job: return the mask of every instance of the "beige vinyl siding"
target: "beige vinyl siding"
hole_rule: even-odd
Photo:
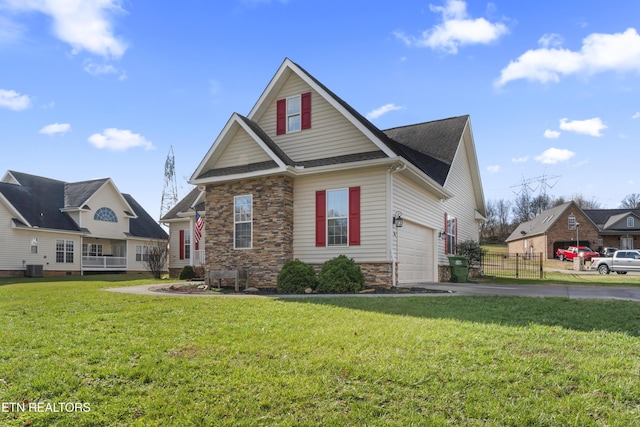
[[[10,258],[12,266],[10,269],[22,269],[22,259],[27,264],[43,265],[43,271],[79,271],[82,257],[81,237],[76,235],[27,229],[10,229],[9,231],[13,234],[12,238],[14,251]],[[74,241],[74,250],[73,263],[56,263],[56,240]],[[38,254],[31,254],[30,241],[31,237],[38,237]]]
[[[294,133],[276,136],[276,110],[277,100],[272,101],[262,118],[257,119],[259,125],[287,154],[293,161],[303,161],[380,150],[377,146],[367,138],[337,110],[296,75],[292,74],[279,93],[277,98],[281,99],[311,91],[311,128]]]
[[[461,143],[454,159],[448,179],[444,187],[455,196],[444,202],[444,208],[448,215],[457,218],[458,228],[458,242],[469,240],[479,241],[479,226],[475,219],[476,203],[476,199],[473,188],[469,162],[465,144]],[[449,262],[443,254],[440,259],[442,263]],[[468,138],[468,134],[466,131],[463,137]]]
[[[251,164],[271,160],[268,154],[241,128],[227,146],[216,163],[214,168],[223,168],[227,167]]]
[[[190,264],[190,259],[180,259],[180,230],[190,230],[190,223],[189,219],[184,221],[174,222],[170,222],[169,252],[170,256],[169,261],[169,268],[181,268]],[[200,247],[204,249],[204,239],[200,242]],[[192,236],[192,245],[193,243],[193,234]]]
[[[294,185],[294,257],[306,262],[315,263],[320,263],[342,254],[352,258],[358,262],[384,262],[390,260],[388,241],[388,224],[390,220],[387,215],[387,201],[386,168],[376,168],[359,171],[335,173],[296,178]],[[315,247],[315,201],[316,191],[357,187],[361,188],[361,245],[351,246]]]
[[[117,238],[121,237],[122,239],[126,238],[125,233],[129,233],[129,218],[125,216],[124,210],[130,210],[113,186],[107,184],[101,188],[87,201],[87,205],[92,209],[86,212],[81,212],[80,217],[81,222],[80,226],[89,229],[92,237]],[[102,207],[107,207],[114,211],[119,222],[97,221],[93,219],[97,210]]]
[[[406,177],[400,174],[393,174],[393,205],[394,211],[401,211],[404,219],[432,230],[434,237],[432,241],[433,249],[429,252],[434,258],[432,265],[434,265],[438,262],[443,262],[447,261],[446,259],[440,260],[437,254],[443,254],[444,250],[444,244],[442,240],[438,238],[438,232],[443,228],[443,203],[439,198]],[[400,237],[401,238],[404,230],[401,230]]]

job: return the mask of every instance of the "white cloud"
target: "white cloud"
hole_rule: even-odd
[[[508,33],[508,29],[503,23],[493,23],[483,18],[470,18],[466,10],[466,2],[461,0],[447,0],[444,6],[430,6],[431,11],[442,14],[443,23],[423,32],[419,38],[408,36],[401,32],[394,32],[395,36],[409,46],[424,47],[441,50],[451,54],[457,54],[459,46],[474,44],[488,44]]]
[[[560,129],[567,131],[575,132],[580,134],[584,134],[596,137],[602,136],[601,131],[607,128],[607,125],[604,124],[601,119],[596,117],[591,119],[583,120],[576,120],[569,122],[568,119],[564,118],[560,120]]]
[[[368,113],[367,112],[366,118],[370,120],[375,119],[391,111],[401,110],[403,107],[398,106],[392,103],[390,103],[382,106]]]
[[[632,119],[639,119],[640,117],[640,112],[636,112],[632,117]]]
[[[124,151],[130,148],[138,147],[142,147],[147,150],[153,149],[155,148],[152,143],[139,134],[132,133],[130,130],[122,130],[115,128],[109,128],[104,130],[102,134],[94,134],[89,137],[88,141],[97,148],[101,149],[105,148],[114,151]]]
[[[550,139],[556,139],[560,137],[561,133],[561,132],[547,129],[544,133],[544,137]]]
[[[580,51],[573,51],[559,47],[557,38],[550,39],[544,37],[540,40],[541,48],[527,51],[506,67],[502,69],[500,77],[496,80],[495,85],[499,87],[513,80],[524,79],[543,83],[558,82],[561,77],[579,73],[592,74],[608,71],[640,71],[640,36],[634,28],[629,28],[624,33],[606,34],[595,33],[585,37]]]
[[[95,76],[109,74],[119,74],[119,80],[126,80],[126,73],[110,64],[98,64],[90,60],[85,61],[84,71],[90,74]]]
[[[501,167],[498,165],[487,166],[487,170],[492,173],[496,173],[500,171]]]
[[[554,164],[560,162],[566,161],[573,157],[575,153],[565,149],[552,148],[546,150],[540,155],[535,157],[535,160],[540,162],[544,164]]]
[[[0,89],[0,107],[10,109],[16,111],[20,111],[29,108],[31,105],[31,98],[27,95],[22,95],[12,90],[8,90]]]
[[[539,40],[538,44],[545,48],[552,47],[557,47],[561,46],[564,42],[564,40],[560,35],[554,33],[550,34],[546,34],[542,36]]]
[[[112,28],[111,16],[113,12],[123,12],[119,0],[4,0],[4,5],[15,11],[38,12],[48,15],[53,19],[53,31],[56,37],[72,46],[72,50],[74,54],[84,50],[96,55],[106,57],[117,58],[123,55],[127,47],[125,43],[114,36]]]
[[[50,124],[45,126],[41,129],[40,129],[39,133],[44,134],[51,135],[59,133],[63,133],[63,134],[70,130],[71,126],[67,123],[62,124],[56,123],[52,124]]]
[[[529,157],[528,156],[524,156],[522,157],[516,158],[512,158],[512,162],[517,163],[522,163],[527,162]]]

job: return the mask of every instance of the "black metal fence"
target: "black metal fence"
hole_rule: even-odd
[[[543,262],[542,253],[535,254],[529,253],[495,253],[487,252],[482,255],[480,267],[484,275],[491,276],[509,278],[530,278],[532,279],[543,278]]]

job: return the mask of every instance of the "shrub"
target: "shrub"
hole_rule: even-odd
[[[312,266],[297,259],[286,262],[277,277],[277,291],[280,293],[288,293],[299,294],[304,293],[307,288],[315,289],[317,285],[317,279],[315,271]]]
[[[467,240],[457,244],[456,249],[457,255],[463,256],[467,256],[469,260],[469,268],[476,267],[480,265],[482,255],[487,251],[482,248],[478,242],[471,240]]]
[[[365,279],[360,267],[356,265],[353,259],[349,258],[344,255],[341,255],[325,262],[322,267],[318,277],[318,286],[317,291],[320,293],[350,293],[359,291],[364,289]]]
[[[184,266],[180,273],[179,278],[181,280],[190,280],[196,277],[196,274],[192,266],[188,265]]]

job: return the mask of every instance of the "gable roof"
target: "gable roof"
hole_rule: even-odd
[[[193,189],[184,197],[170,210],[160,219],[163,222],[178,219],[185,219],[185,216],[180,214],[193,212],[194,216],[195,214],[194,209],[204,213],[205,207],[205,202],[200,200],[203,192],[200,188],[197,187]]]
[[[542,212],[534,218],[532,220],[520,223],[507,239],[505,241],[507,242],[546,233],[551,227],[562,215],[568,208],[573,206],[576,210],[580,208],[572,201],[570,201]]]
[[[99,189],[111,179],[103,179],[70,183],[44,177],[13,171],[8,171],[0,185],[0,193],[18,215],[13,221],[18,226],[43,228],[73,232],[88,232],[88,230],[80,227],[67,212],[71,208],[89,208],[82,205]],[[129,223],[131,236],[150,238],[167,239],[167,234],[130,195],[118,193],[123,197],[123,202],[134,211],[124,213],[130,217]]]
[[[304,169],[375,160],[404,160],[415,168],[416,172],[423,174],[428,185],[444,199],[451,196],[443,187],[449,174],[455,155],[463,139],[464,131],[468,131],[469,116],[467,115],[395,128],[383,131],[378,128],[304,69],[286,57],[282,64],[261,95],[247,117],[234,113],[190,179],[191,184],[207,183],[212,179],[251,176],[267,173],[283,172],[295,174]],[[271,103],[275,101],[279,91],[294,73],[338,111],[376,145],[378,150],[348,155],[294,162],[258,125],[254,119],[262,117]],[[242,122],[246,128],[251,129],[254,136],[273,160],[243,165],[220,168],[207,168],[207,164],[220,144],[224,145],[225,133],[230,131],[232,121]],[[484,202],[483,195],[476,195],[480,211],[484,216]],[[478,170],[471,170],[472,177],[479,182],[480,176]],[[482,191],[479,184],[474,186],[475,192]],[[476,155],[472,153],[473,160],[477,162]]]
[[[631,209],[623,208],[621,209],[598,209],[584,210],[585,215],[591,219],[602,231],[620,231],[637,230],[640,226],[629,229],[626,225],[622,228],[614,228],[615,224],[622,219],[630,215],[640,219],[640,209]]]

